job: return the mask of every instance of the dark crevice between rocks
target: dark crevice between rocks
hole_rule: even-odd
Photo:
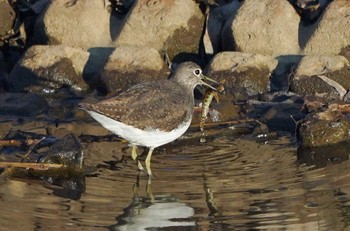
[[[206,52],[204,42],[204,37],[206,33],[208,26],[207,14],[209,14],[208,5],[206,5],[201,1],[199,4],[199,6],[204,16],[204,18],[202,26],[202,32],[200,38],[199,47],[198,52],[202,62],[200,66],[203,68],[204,67],[205,67],[214,56],[214,54],[206,54]]]
[[[37,42],[34,38],[34,34],[35,28],[38,28],[35,23],[38,16],[41,12],[44,12],[50,1],[49,0],[43,1],[42,0],[40,4],[36,4],[36,1],[10,1],[1,1],[1,6],[0,21],[4,20],[6,22],[3,17],[8,17],[7,13],[10,13],[10,16],[13,20],[9,28],[6,28],[4,32],[0,27],[0,48],[6,58],[6,65],[7,71],[10,71],[26,49]]]
[[[120,5],[121,1],[112,0],[110,1],[112,8],[112,10],[110,18],[110,22],[114,21],[112,22],[114,23],[110,23],[110,34],[112,41],[116,41],[124,27],[124,26],[127,21],[129,16],[133,9],[135,5],[136,1],[132,1],[131,3],[124,5]],[[116,18],[120,19],[120,21],[121,25],[114,25],[114,24],[116,20],[113,20],[112,17],[116,17]]]
[[[298,37],[298,41],[300,49],[304,49],[307,43],[317,28],[320,22],[320,20],[319,20],[312,24],[308,24],[301,20],[299,24]]]
[[[301,55],[282,55],[275,58],[279,61],[278,62],[277,66],[274,70],[271,75],[270,82],[271,83],[270,88],[271,91],[281,91],[288,92],[290,89],[291,78],[293,75],[294,70],[298,65],[303,56]]]
[[[233,35],[232,27],[230,26],[230,32],[226,32],[225,35],[226,36],[222,36],[220,46],[221,48],[222,49],[217,52],[228,51],[239,51],[237,48],[236,41]],[[229,18],[223,26],[222,28],[228,28],[226,25],[232,25],[234,20],[235,19],[237,14],[238,13],[236,13]],[[237,12],[240,10],[238,9],[237,9]],[[222,45],[225,44],[226,44],[226,46]],[[226,41],[223,40],[226,39]]]
[[[313,0],[288,0],[289,3],[293,6],[296,11],[300,16],[303,22],[308,24],[313,23],[320,18],[321,15],[326,7],[332,0],[325,1]]]
[[[282,132],[287,132],[293,135],[296,135],[298,121],[302,120],[307,115],[302,109],[304,103],[303,98],[298,95],[291,93],[287,94],[283,92],[273,92],[275,93],[268,92],[270,93],[261,94],[257,100],[248,101],[248,103],[244,106],[245,114],[250,118],[257,118],[257,120],[264,124],[266,124],[270,131]]]
[[[176,69],[177,65],[183,62],[190,61],[191,61],[197,64],[203,68],[204,62],[199,54],[195,53],[179,52],[181,53],[177,53],[172,59],[172,65],[171,69],[174,70]]]
[[[107,62],[109,57],[115,50],[115,48],[109,47],[96,47],[88,49],[90,55],[87,62],[84,67],[82,75],[84,80],[90,87],[90,89],[96,89],[96,85],[97,87],[101,81],[100,82],[101,73],[103,70]]]
[[[301,49],[303,49],[311,37],[312,35],[318,27],[319,24],[322,20],[322,18],[325,12],[325,9],[332,0],[327,1],[325,4],[321,5],[318,0],[290,0],[288,1],[292,4],[295,9],[299,14],[301,18],[299,25],[299,34],[298,32],[299,40],[299,45]]]
[[[110,0],[109,3],[111,4],[110,7],[112,9],[105,9],[110,11],[110,21],[109,25],[110,35],[112,41],[116,40],[119,34],[122,29],[123,28],[116,24],[121,23],[126,18],[124,17],[128,17],[128,12],[130,12],[133,7],[134,6],[136,1],[134,0],[123,1],[115,0]],[[117,20],[113,19],[115,18],[119,19]]]
[[[18,68],[14,68],[10,75],[5,79],[5,83],[4,86],[6,91],[14,92],[28,92],[28,90],[26,91],[25,88],[31,85],[39,85],[37,76],[34,72],[27,68],[20,66]]]
[[[327,6],[332,0],[325,2],[324,1],[322,6],[318,0],[288,0],[290,4],[294,7],[295,11],[300,15],[299,31],[298,36],[299,34],[299,45],[301,49],[303,49],[310,38],[317,28],[322,19],[324,12],[324,11]]]
[[[33,39],[32,45],[36,44],[40,44],[47,45],[49,40],[50,41],[52,41],[48,37],[45,31],[46,27],[42,24],[44,22],[43,18],[45,15],[46,10],[47,12],[48,7],[46,7],[38,16],[33,25],[33,35],[35,35],[31,38]],[[54,43],[57,44],[57,43],[58,42]],[[51,45],[53,44],[52,42]],[[54,39],[53,41],[55,41]]]

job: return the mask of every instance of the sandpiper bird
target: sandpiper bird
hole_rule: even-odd
[[[130,142],[132,146],[132,158],[137,162],[139,170],[143,170],[142,164],[139,162],[137,154],[137,146],[144,146],[149,148],[145,162],[148,175],[152,176],[150,163],[153,149],[173,141],[179,137],[187,130],[191,123],[194,106],[194,88],[198,85],[204,85],[215,90],[216,89],[202,80],[217,82],[203,75],[200,67],[196,64],[192,62],[185,62],[180,64],[168,80],[164,80],[137,84],[120,94],[94,104],[84,103],[79,104],[79,108],[84,110],[88,113],[103,126],[107,129]]]

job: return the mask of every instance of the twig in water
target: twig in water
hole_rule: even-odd
[[[42,138],[38,140],[39,139],[33,139],[35,140],[29,139],[31,140],[26,140],[26,142],[28,145],[32,145],[31,146],[25,155],[22,157],[21,158],[20,162],[22,162],[30,155],[32,151],[37,145],[38,144],[45,139],[46,139],[46,137],[42,137]]]
[[[59,168],[65,166],[62,164],[57,164],[39,163],[32,163],[14,162],[0,162],[0,168],[7,168],[11,167],[24,168],[29,168],[37,170],[47,170],[51,168]]]

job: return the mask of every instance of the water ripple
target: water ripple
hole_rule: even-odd
[[[125,144],[106,142],[86,144],[86,165],[98,166],[96,174],[86,177],[86,191],[79,200],[70,200],[58,197],[52,194],[51,190],[37,183],[30,183],[13,179],[7,181],[0,186],[1,209],[0,214],[1,230],[19,230],[23,227],[38,230],[127,230],[142,230],[149,229],[160,230],[165,227],[169,230],[243,230],[251,229],[278,230],[342,230],[350,224],[350,204],[349,200],[350,186],[350,161],[315,169],[297,163],[296,149],[286,137],[264,143],[258,142],[250,138],[218,137],[204,143],[194,141],[189,143],[177,142],[155,150],[152,160],[152,169],[155,175],[151,187],[147,187],[147,175],[142,172],[138,174],[137,168],[130,156],[130,150]],[[113,167],[106,164],[111,160],[118,163]]]

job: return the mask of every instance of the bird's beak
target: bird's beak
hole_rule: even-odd
[[[223,85],[218,82],[202,74],[201,76],[202,84],[203,85],[208,87],[213,90],[222,94],[222,91],[217,88],[214,87],[207,83],[202,80],[204,80],[217,84],[218,86]]]

